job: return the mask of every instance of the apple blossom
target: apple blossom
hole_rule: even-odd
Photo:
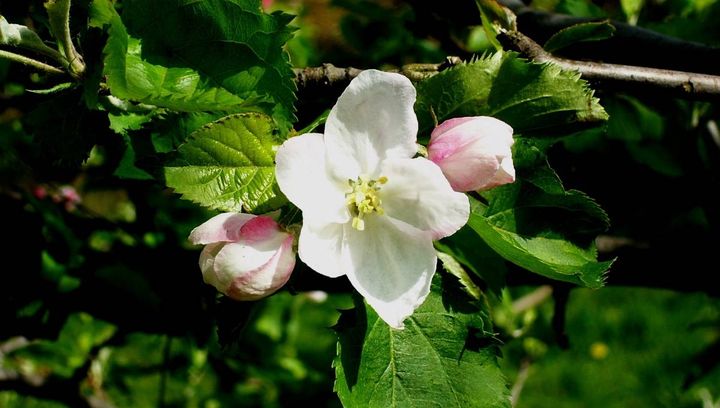
[[[294,238],[291,234],[281,231],[277,223],[271,217],[237,213],[223,213],[212,218],[194,229],[188,238],[192,243],[206,245],[200,255],[199,263],[205,282],[212,285],[220,292],[236,300],[256,300],[267,296],[275,292],[287,282],[295,265],[295,253],[293,249]]]
[[[504,184],[514,182],[515,178],[511,149],[513,142],[513,129],[503,121],[490,117],[481,116],[453,118],[445,121],[433,130],[428,147],[428,158],[439,166],[455,191],[463,191],[484,190]]]
[[[278,149],[276,157],[276,177],[281,190],[302,211],[303,223],[299,239],[299,256],[313,270],[329,277],[347,276],[354,287],[389,325],[395,328],[402,328],[404,319],[412,314],[428,295],[437,260],[432,241],[452,234],[468,221],[469,203],[466,196],[453,190],[438,166],[424,158],[415,158],[418,123],[413,110],[416,93],[410,81],[402,75],[366,69],[353,80],[340,97],[328,116],[324,134],[311,133],[289,139]]]

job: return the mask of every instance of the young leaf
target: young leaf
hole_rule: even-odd
[[[55,50],[47,46],[34,31],[24,25],[12,24],[8,23],[6,19],[0,15],[0,45],[5,45],[23,48],[47,55],[59,62],[64,61],[66,59]]]
[[[582,42],[601,41],[609,38],[613,36],[616,28],[608,21],[601,21],[599,22],[589,22],[576,24],[561,30],[554,34],[544,45],[544,49],[549,52],[553,52],[577,43]]]
[[[515,150],[518,178],[515,183],[505,185],[486,192],[487,206],[471,198],[472,211],[468,225],[492,248],[507,260],[533,272],[555,279],[595,288],[603,286],[603,277],[613,261],[598,262],[594,239],[596,235],[608,228],[609,221],[606,214],[594,201],[583,193],[575,190],[565,190],[557,176],[547,163],[543,153],[525,140],[519,139]]]
[[[94,0],[91,10],[91,25],[98,27],[109,25],[109,38],[105,50],[105,73],[111,91],[115,96],[181,111],[222,111],[226,112],[261,111],[271,115],[283,132],[289,129],[294,119],[293,108],[295,87],[293,74],[282,46],[291,36],[291,29],[286,26],[292,17],[281,13],[270,15],[261,13],[258,1],[210,0],[199,2],[187,2],[176,0],[159,0],[151,2],[132,0],[123,2],[123,19],[117,14],[108,0]]]
[[[67,68],[70,74],[77,78],[83,77],[86,67],[82,57],[76,50],[72,41],[70,30],[70,12],[71,0],[46,0],[45,7],[48,13],[50,28],[58,44],[59,49],[68,64]]]
[[[210,208],[226,211],[265,211],[278,208],[285,200],[279,189],[275,180],[274,163],[274,151],[280,142],[271,118],[262,114],[246,113],[226,117],[204,126],[190,135],[189,140],[178,149],[179,158],[165,168],[166,183],[185,198]]]
[[[488,57],[446,70],[418,84],[418,96],[415,109],[418,116],[420,132],[428,132],[434,125],[433,112],[439,122],[453,117],[486,115],[495,117],[509,123],[517,133],[541,131],[545,133],[575,125],[593,124],[607,119],[607,115],[585,82],[579,78],[579,74],[562,70],[554,65],[532,63],[519,58],[516,53],[498,52]]]
[[[454,407],[510,407],[509,392],[497,361],[497,349],[487,336],[491,328],[483,318],[484,309],[459,289],[453,278],[437,273],[433,281],[431,292],[423,304],[406,322],[403,330],[393,329],[383,322],[371,308],[358,300],[355,310],[344,311],[336,328],[339,335],[338,355],[335,360],[336,378],[335,389],[345,407],[410,407],[431,406]]]
[[[500,256],[483,241],[467,224],[454,234],[439,241],[435,242],[436,248],[450,255],[466,268],[483,280],[486,284],[488,289],[497,295],[499,295],[502,289],[506,286],[505,277],[507,270],[504,259]]]

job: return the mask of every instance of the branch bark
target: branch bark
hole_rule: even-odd
[[[328,87],[336,87],[340,86],[344,88],[351,80],[360,74],[364,70],[351,67],[343,68],[334,66],[333,64],[326,63],[319,67],[295,68],[294,70],[296,83],[300,89]],[[443,70],[461,63],[461,58],[450,56],[444,62],[436,64],[409,64],[402,66],[400,69],[389,72],[396,72],[401,74],[416,82],[426,79]]]
[[[720,76],[644,67],[596,62],[572,60],[556,57],[548,53],[538,44],[530,38],[517,31],[509,31],[498,37],[504,46],[517,50],[536,62],[544,63],[546,62],[555,64],[566,70],[578,71],[584,79],[598,83],[600,86],[626,90],[648,91],[688,99],[711,100],[720,100]]]
[[[607,40],[582,43],[563,50],[558,54],[568,58],[584,60],[599,60],[610,63],[659,68],[716,75],[720,74],[720,65],[709,63],[720,59],[720,48],[677,38],[639,27],[616,21],[610,21],[616,30],[613,36]],[[519,0],[500,0],[501,3],[516,14],[518,26],[522,32],[541,45],[554,34],[560,30],[576,24],[604,20],[596,18],[585,18],[547,12],[529,7]]]

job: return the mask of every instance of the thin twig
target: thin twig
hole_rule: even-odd
[[[334,66],[333,64],[326,63],[319,67],[298,68],[294,69],[296,85],[300,88],[345,86],[354,78],[364,70],[351,67],[343,68]],[[445,69],[461,63],[461,58],[450,56],[444,62],[436,64],[409,64],[402,66],[399,70],[390,71],[400,73],[412,80],[417,82],[428,78]]]
[[[620,21],[611,20],[610,24],[616,29],[611,38],[600,41],[578,43],[562,50],[561,54],[568,58],[579,60],[598,60],[611,63],[642,66],[716,75],[720,74],[720,66],[707,62],[720,60],[720,48],[667,35]],[[527,6],[522,0],[499,0],[517,15],[517,24],[521,29],[522,33],[530,37],[540,45],[560,30],[578,24],[606,20],[601,18],[586,18],[548,12]]]
[[[515,314],[519,314],[538,306],[547,300],[553,294],[553,288],[549,285],[542,285],[534,290],[534,291],[516,300],[512,304],[512,309]]]
[[[523,360],[518,371],[515,383],[513,385],[511,391],[511,406],[516,407],[521,393],[525,383],[529,375],[530,362],[527,360]]]
[[[640,90],[660,91],[672,96],[693,99],[702,99],[713,100],[720,99],[720,76],[652,68],[596,62],[571,60],[553,56],[544,50],[541,46],[525,35],[517,31],[509,31],[498,37],[505,45],[522,53],[534,61],[542,63],[546,62],[555,64],[564,69],[578,71],[585,80],[598,81],[604,85],[618,87],[624,89],[630,87]]]
[[[74,46],[70,30],[70,14],[71,0],[46,0],[45,7],[48,13],[51,30],[61,48],[61,50],[68,62],[68,72],[75,78],[80,78],[84,74],[86,67],[83,59]]]
[[[4,50],[0,50],[0,59],[4,58],[9,60],[23,64],[48,73],[53,74],[65,74],[65,71],[55,67],[25,56]]]

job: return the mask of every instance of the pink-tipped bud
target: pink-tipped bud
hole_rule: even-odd
[[[513,141],[513,129],[503,121],[490,117],[481,116],[455,118],[447,120],[433,130],[428,147],[428,158],[439,166],[455,191],[463,192],[467,191],[484,190],[515,181],[515,172],[512,159],[511,148]]]
[[[236,300],[255,300],[263,298],[277,291],[287,282],[294,268],[295,262],[295,253],[293,249],[294,236],[281,230],[277,224],[271,217],[237,213],[223,213],[212,218],[196,228],[191,232],[189,239],[192,243],[206,245],[200,255],[199,265],[205,282],[213,286],[222,293]]]

